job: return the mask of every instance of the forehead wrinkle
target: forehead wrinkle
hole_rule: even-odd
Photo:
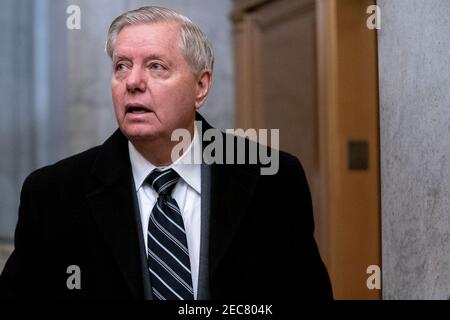
[[[121,56],[125,58],[129,58],[135,55],[137,49],[141,49],[146,47],[149,49],[144,49],[144,55],[147,59],[152,58],[164,58],[168,56],[163,52],[171,52],[174,50],[178,50],[182,54],[180,45],[181,39],[181,29],[179,25],[174,23],[156,23],[155,26],[160,26],[164,25],[168,28],[176,32],[176,41],[167,41],[167,37],[151,37],[150,35],[155,33],[155,30],[148,32],[149,36],[135,36],[137,32],[132,32],[129,28],[145,26],[152,26],[152,24],[144,24],[128,26],[121,30],[116,39],[116,43],[113,58],[117,56]]]
[[[138,47],[150,45],[154,45],[167,46],[166,50],[167,49],[172,49],[176,46],[181,42],[181,26],[177,24],[173,23],[154,23],[152,24],[144,23],[142,24],[132,25],[124,27],[118,34],[116,40],[116,46],[119,44],[119,40],[131,42],[133,47]],[[144,35],[136,37],[136,31],[132,32],[129,30],[132,28],[146,27],[150,27],[161,28],[161,26],[165,26],[168,30],[163,30],[157,33],[162,35],[162,37],[153,37]],[[175,41],[167,41],[167,36],[170,30],[175,32]],[[156,31],[153,29],[145,33],[148,34],[155,35]]]

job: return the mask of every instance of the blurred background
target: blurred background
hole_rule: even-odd
[[[101,143],[117,128],[110,95],[111,64],[104,50],[108,26],[118,14],[145,5],[160,5],[171,8],[189,17],[203,29],[213,45],[216,60],[213,89],[201,112],[212,125],[221,128],[280,128],[280,148],[298,156],[303,164],[311,187],[316,226],[316,239],[332,280],[335,299],[358,299],[447,298],[450,284],[449,220],[450,179],[445,179],[450,167],[445,153],[450,141],[449,133],[450,41],[450,2],[443,0],[172,0],[159,1],[123,0],[2,0],[0,14],[0,147],[0,271],[11,251],[21,186],[25,177],[33,170]],[[80,29],[69,29],[66,22],[73,12],[66,12],[71,4],[80,8]],[[383,289],[367,286],[375,283],[370,266],[382,266]],[[374,12],[369,7],[378,4],[380,9],[378,19],[381,29],[370,28]],[[374,272],[375,280],[382,275]]]

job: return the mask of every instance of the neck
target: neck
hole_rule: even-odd
[[[168,166],[181,157],[191,142],[194,136],[194,122],[188,130],[190,134],[190,141],[172,141],[170,136],[153,140],[130,140],[133,145],[136,149],[144,158],[155,166],[159,167],[162,166]],[[176,154],[176,158],[172,159],[172,151],[179,143],[183,143],[183,147],[181,150],[182,154]]]

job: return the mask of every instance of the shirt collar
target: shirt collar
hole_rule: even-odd
[[[170,165],[166,167],[158,167],[161,169],[166,169],[170,168],[174,169],[187,184],[194,189],[197,193],[201,194],[201,183],[200,179],[201,175],[201,167],[200,162],[196,161],[197,160],[192,161],[189,159],[201,159],[201,147],[199,135],[196,126],[194,126],[194,138],[183,155]],[[147,176],[157,167],[143,157],[129,140],[128,145],[129,154],[136,191],[138,191],[143,185]]]

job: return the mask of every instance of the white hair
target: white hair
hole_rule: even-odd
[[[187,61],[191,66],[194,73],[197,74],[204,70],[213,71],[214,59],[212,47],[203,31],[188,18],[170,9],[154,6],[146,6],[138,9],[126,12],[115,19],[111,24],[108,33],[106,47],[106,51],[110,58],[113,59],[113,53],[117,36],[122,29],[127,26],[140,24],[166,22],[174,22],[180,24],[180,47]]]

